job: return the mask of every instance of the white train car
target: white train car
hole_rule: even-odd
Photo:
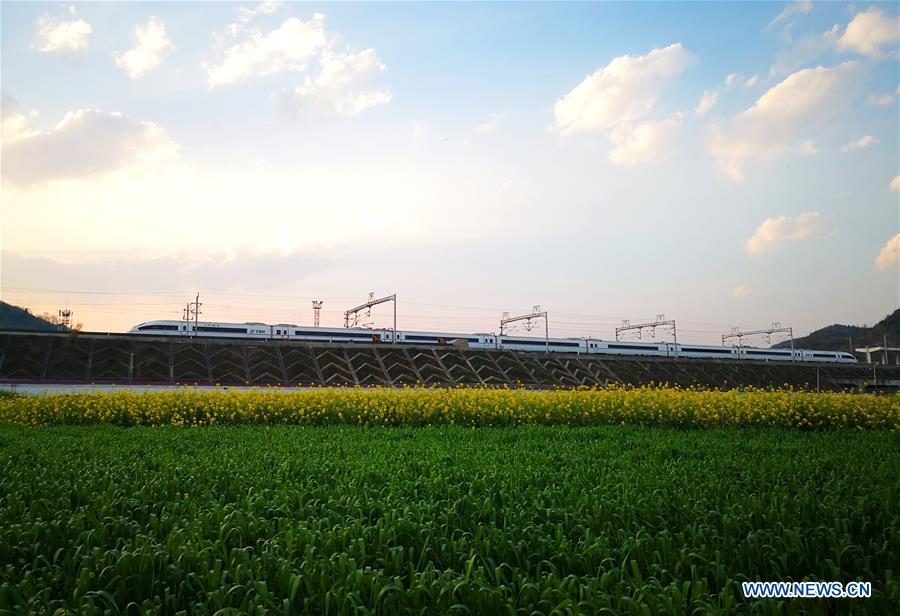
[[[493,349],[497,347],[497,337],[491,334],[469,334],[447,333],[401,331],[397,333],[397,342],[401,344],[437,346],[452,345],[461,341],[470,348],[489,349]]]
[[[245,338],[271,338],[271,326],[261,323],[232,323],[171,321],[161,320],[142,323],[132,328],[128,333],[140,334],[187,336],[199,336]]]
[[[729,347],[705,345],[696,345],[672,344],[673,355],[683,358],[722,359],[738,359],[739,356],[737,347]]]
[[[812,362],[843,363],[857,363],[857,359],[851,353],[845,352],[806,350],[799,350],[803,361]]]
[[[800,350],[748,347],[730,347],[694,345],[678,345],[678,356],[682,357],[710,359],[711,358],[738,359],[756,361],[776,361],[789,362],[794,361],[840,363],[857,363],[857,359],[852,354],[844,352]]]
[[[170,335],[187,335],[186,331],[187,327],[184,322],[168,321],[149,321],[137,325],[131,328],[128,333],[137,334]]]
[[[316,342],[339,343],[379,343],[392,341],[392,331],[384,329],[345,328],[311,327],[289,326],[286,339]],[[278,332],[278,326],[274,330]]]
[[[666,343],[650,343],[630,341],[607,341],[596,339],[586,339],[586,345],[587,353],[592,354],[623,355],[636,356],[653,356],[662,357],[669,356],[670,352]]]
[[[546,352],[548,349],[550,352],[573,353],[581,353],[585,352],[585,340],[577,338],[550,338],[548,343],[547,339],[535,337],[525,337],[499,336],[499,349],[521,351]]]
[[[776,349],[770,348],[766,349],[751,347],[738,347],[738,357],[742,359],[758,361],[802,361],[802,355],[800,350],[791,351],[790,349]]]

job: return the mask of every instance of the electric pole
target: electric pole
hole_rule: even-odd
[[[677,335],[676,323],[674,319],[670,320],[666,320],[664,314],[658,314],[655,321],[636,324],[631,324],[629,320],[622,320],[622,326],[615,329],[615,337],[618,342],[620,339],[620,333],[632,330],[636,330],[638,339],[642,339],[643,329],[649,328],[651,337],[655,338],[656,327],[671,327],[673,337],[674,351],[676,357],[678,356]]]
[[[191,314],[191,304],[187,301],[185,306],[182,310],[183,332],[185,335],[189,335],[189,326]]]
[[[736,327],[732,328],[731,333],[722,335],[722,343],[725,347],[725,341],[730,338],[737,338],[738,342],[738,347],[742,347],[742,339],[747,336],[762,335],[766,336],[767,343],[771,345],[771,336],[775,333],[787,333],[790,338],[791,361],[795,361],[794,352],[794,340],[792,327],[782,327],[780,322],[773,322],[771,328],[757,330],[743,331]]]
[[[200,307],[203,304],[199,302],[199,293],[198,291],[194,302],[188,304],[189,310],[194,319],[194,323],[195,327],[194,332],[196,334],[198,327],[199,320],[199,316],[201,313]]]
[[[368,301],[360,305],[349,310],[345,311],[345,321],[344,328],[350,328],[350,315],[352,314],[354,318],[354,325],[356,325],[358,318],[358,313],[365,309],[369,315],[373,306],[383,303],[389,302],[393,302],[393,328],[392,343],[396,345],[397,339],[397,295],[394,294],[377,299],[374,298],[374,292],[370,292]]]
[[[323,302],[319,300],[312,300],[312,306],[314,313],[314,327],[320,327],[320,313],[322,306]]]
[[[70,321],[73,314],[73,311],[67,308],[58,310],[59,322],[59,326],[66,330],[69,329]]]
[[[532,319],[543,318],[545,322],[545,351],[549,353],[549,332],[548,315],[547,311],[541,311],[541,305],[534,305],[531,313],[509,318],[509,312],[504,312],[500,322],[500,336],[503,336],[506,325],[515,322],[522,321],[526,321],[525,327],[527,331],[531,331],[532,327]]]

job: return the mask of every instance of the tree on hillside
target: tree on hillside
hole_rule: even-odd
[[[45,312],[37,316],[42,319],[54,325],[60,325],[60,321],[58,316]]]

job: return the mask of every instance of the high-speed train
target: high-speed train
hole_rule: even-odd
[[[856,363],[856,358],[848,352],[716,346],[663,342],[609,341],[590,338],[545,338],[487,334],[474,334],[397,331],[396,344],[434,346],[453,345],[479,349],[499,349],[529,352],[545,352],[716,359],[741,359],[763,361],[800,361],[811,362]],[[389,329],[306,327],[289,324],[194,322],[160,320],[142,323],[129,330],[130,334],[151,335],[276,339],[333,343],[394,343],[394,332]]]

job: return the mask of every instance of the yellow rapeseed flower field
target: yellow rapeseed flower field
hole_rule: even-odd
[[[845,428],[897,430],[900,426],[900,395],[864,395],[845,393],[811,393],[787,389],[773,390],[748,389],[724,391],[658,386],[632,387],[612,386],[603,388],[581,388],[552,391],[539,391],[503,388],[373,388],[288,390],[275,388],[258,388],[242,391],[195,392],[187,389],[160,393],[115,392],[66,395],[23,396],[0,400],[0,423],[28,426],[104,423],[125,426],[203,426],[219,424],[375,425],[394,426],[453,425],[474,427],[540,424],[587,425],[622,424],[692,428],[767,426],[808,430],[813,429]]]

